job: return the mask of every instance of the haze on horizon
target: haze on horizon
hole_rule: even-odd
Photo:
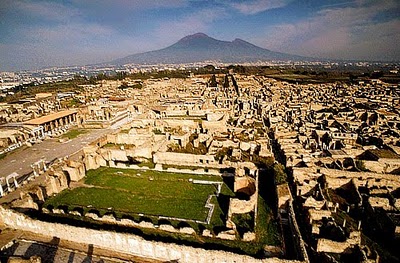
[[[213,38],[229,41],[240,38],[263,48],[291,54],[320,58],[382,61],[400,61],[400,50],[398,46],[400,42],[400,0],[352,0],[252,0],[248,1],[238,0],[174,0],[162,1],[140,0],[97,0],[42,1],[24,0],[1,0],[0,7],[0,70],[7,71],[39,68],[53,66],[82,65],[109,61],[132,54],[164,48],[176,42],[182,37],[202,31]]]

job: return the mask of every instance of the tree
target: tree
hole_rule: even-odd
[[[287,183],[287,175],[285,171],[285,169],[283,165],[279,163],[276,163],[274,166],[273,170],[276,184],[278,185],[282,184]]]
[[[217,87],[218,85],[216,78],[216,76],[214,75],[212,75],[209,81],[209,86],[212,87]]]

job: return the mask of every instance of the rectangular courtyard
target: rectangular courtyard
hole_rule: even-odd
[[[86,209],[90,208],[98,210],[102,214],[106,212],[112,211],[119,215],[142,215],[154,217],[160,216],[178,218],[188,220],[205,221],[209,212],[209,208],[205,207],[206,202],[210,195],[214,195],[217,191],[216,185],[210,184],[196,184],[191,180],[200,180],[218,182],[223,182],[222,177],[218,176],[173,173],[160,171],[110,168],[101,168],[88,171],[84,179],[84,182],[75,188],[66,190],[46,201],[45,207],[51,206],[55,208],[62,206],[68,206],[68,211],[78,207]],[[230,189],[224,184],[221,191],[225,194],[233,195]],[[213,203],[216,207],[215,211],[219,214],[221,211],[218,206],[218,202],[213,198]],[[218,219],[220,215],[215,215],[214,217]]]

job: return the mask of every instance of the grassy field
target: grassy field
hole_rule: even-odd
[[[45,205],[51,205],[55,207],[62,205],[66,205],[71,208],[76,207],[85,207],[89,206],[101,210],[105,210],[112,207],[112,210],[125,214],[137,214],[141,213],[150,216],[163,216],[174,217],[204,221],[208,213],[208,209],[204,207],[206,201],[209,195],[214,194],[217,188],[213,185],[208,185],[194,184],[188,180],[191,178],[201,180],[218,181],[222,181],[221,177],[214,176],[200,175],[180,174],[152,171],[147,171],[127,169],[101,168],[87,172],[84,183],[92,187],[81,187],[70,190],[67,190],[48,200]],[[224,187],[226,193],[228,189]]]
[[[88,171],[84,182],[87,186],[64,191],[54,197],[47,200],[43,207],[68,206],[69,211],[79,206],[86,212],[92,209],[98,210],[100,215],[110,212],[109,207],[113,207],[112,212],[119,218],[129,218],[137,222],[150,219],[154,224],[165,224],[167,220],[173,226],[177,228],[183,223],[178,220],[170,220],[158,219],[158,215],[200,220],[204,221],[208,212],[204,205],[209,195],[214,193],[216,189],[214,185],[195,185],[188,181],[191,177],[193,179],[223,182],[222,178],[217,176],[185,174],[128,169],[104,168]],[[219,197],[212,197],[212,202],[216,206],[209,225],[191,222],[187,223],[196,231],[198,235],[184,235],[177,233],[172,233],[149,228],[135,228],[134,232],[148,239],[203,247],[207,249],[218,249],[231,251],[237,253],[242,253],[262,258],[264,245],[280,245],[278,228],[272,212],[262,197],[259,197],[257,214],[256,239],[250,243],[238,240],[226,240],[201,236],[201,229],[208,229],[215,233],[226,230],[225,225],[226,216],[228,209],[229,199],[235,195],[228,186],[224,183]],[[83,225],[116,230],[110,225],[84,217],[74,217],[70,215],[50,215],[49,217],[55,216],[63,218],[68,222],[79,226]]]

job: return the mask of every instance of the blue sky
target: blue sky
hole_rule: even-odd
[[[186,35],[202,32],[214,38],[231,41],[237,37],[267,49],[299,55],[325,58],[400,61],[400,0],[394,0],[255,0],[233,0],[229,1],[219,0],[77,0],[62,1],[0,0],[0,70],[36,69],[49,66],[80,65],[107,61],[133,54],[163,48],[174,43]]]

